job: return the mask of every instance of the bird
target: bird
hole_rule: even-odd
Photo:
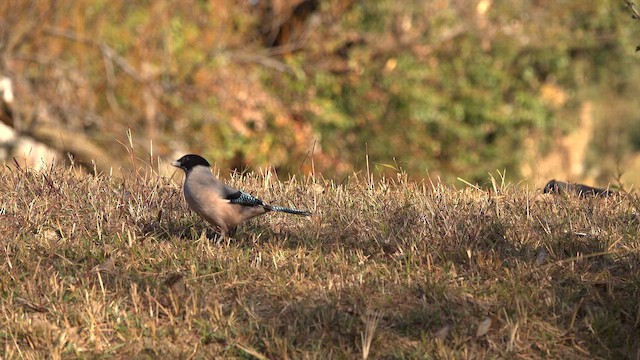
[[[576,183],[576,184],[567,183],[553,179],[552,178],[545,186],[543,190],[544,193],[554,193],[559,194],[563,193],[570,192],[574,193],[581,197],[592,196],[601,196],[606,197],[614,195],[616,192],[612,190],[608,189],[597,188],[581,184]]]
[[[280,212],[303,216],[311,216],[312,212],[267,204],[261,200],[247,193],[227,185],[212,175],[211,166],[207,160],[200,155],[188,154],[170,164],[183,170],[185,174],[183,189],[185,199],[190,208],[218,230],[223,238],[233,235],[238,225],[249,219],[259,216],[271,211]]]

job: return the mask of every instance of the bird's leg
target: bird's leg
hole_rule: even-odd
[[[228,230],[228,237],[234,237],[237,229],[237,227],[233,227],[229,229]]]
[[[222,238],[227,238],[228,236],[229,230],[226,225],[222,224],[223,225],[218,225],[218,229],[220,234]]]
[[[217,225],[216,227],[217,237],[217,243],[221,243],[222,241],[226,241],[228,244],[230,239],[232,239],[232,237],[235,231],[235,227],[230,229],[225,225],[221,225]]]

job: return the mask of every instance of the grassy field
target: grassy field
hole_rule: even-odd
[[[637,358],[640,347],[640,279],[638,199],[634,194],[602,199],[544,195],[515,185],[499,184],[487,191],[465,186],[461,189],[408,181],[403,177],[373,180],[356,176],[339,184],[314,177],[280,182],[271,172],[231,177],[228,182],[270,202],[315,211],[311,218],[271,214],[248,222],[231,241],[220,241],[197,216],[186,208],[179,184],[148,172],[138,178],[79,175],[57,166],[37,173],[11,164],[0,170],[0,338],[2,358],[155,358],[334,359],[515,358]]]

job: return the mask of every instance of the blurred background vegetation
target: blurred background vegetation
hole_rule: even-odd
[[[128,128],[141,158],[149,151],[168,161],[188,152],[201,153],[223,169],[251,169],[273,165],[281,175],[308,173],[313,169],[327,177],[342,177],[366,169],[365,156],[374,172],[391,172],[401,169],[417,179],[429,176],[453,182],[458,176],[472,182],[486,183],[487,173],[506,170],[509,179],[527,179],[538,184],[552,178],[608,184],[624,173],[626,184],[640,181],[633,176],[640,171],[640,112],[637,105],[639,77],[635,48],[640,39],[638,28],[623,0],[417,1],[300,0],[192,1],[38,1],[6,0],[0,3],[0,75],[12,80],[14,100],[4,110],[2,122],[21,136],[74,155],[77,161],[102,170],[130,166],[124,145]],[[28,155],[14,142],[4,141],[5,157]]]

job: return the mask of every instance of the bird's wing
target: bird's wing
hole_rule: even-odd
[[[265,206],[263,201],[251,195],[238,190],[235,192],[227,195],[225,198],[231,202],[229,203],[247,206]]]
[[[211,177],[212,181],[208,183],[207,187],[214,188],[220,198],[224,199],[228,201],[233,204],[241,205],[246,206],[265,206],[263,201],[249,194],[232,187],[226,184],[212,176]]]

